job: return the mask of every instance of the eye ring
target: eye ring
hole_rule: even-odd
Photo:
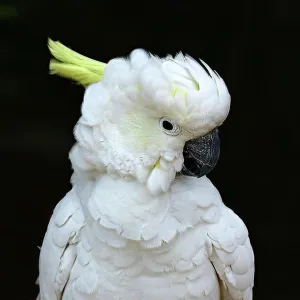
[[[160,126],[164,132],[165,133],[168,135],[172,135],[174,136],[178,135],[181,131],[181,127],[178,125],[174,123],[174,122],[167,118],[164,117],[160,119]]]

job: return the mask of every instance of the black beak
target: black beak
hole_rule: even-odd
[[[207,175],[216,165],[218,161],[220,152],[220,141],[218,133],[218,129],[217,128],[203,136],[193,140],[187,141],[184,147],[183,154],[184,158],[184,162],[181,174],[188,176],[199,177],[197,178]]]

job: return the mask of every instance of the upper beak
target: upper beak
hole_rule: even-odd
[[[183,150],[184,162],[181,172],[184,175],[198,177],[198,178],[207,175],[216,165],[218,161],[220,152],[220,141],[218,133],[218,129],[217,128],[203,136],[186,142]]]

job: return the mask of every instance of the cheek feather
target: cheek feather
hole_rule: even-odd
[[[158,127],[159,122],[155,119],[151,119],[143,115],[139,115],[133,112],[127,113],[121,121],[120,130],[121,134],[126,137],[126,142],[128,142],[130,147],[134,147],[136,149],[146,149],[152,145],[160,143],[160,141],[162,134]]]

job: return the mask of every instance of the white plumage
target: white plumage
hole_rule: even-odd
[[[87,87],[82,108],[82,115],[75,129],[77,142],[70,153],[70,157],[74,171],[72,178],[73,188],[56,207],[48,227],[41,250],[39,283],[40,287],[40,300],[113,300],[117,299],[128,300],[184,299],[205,300],[252,300],[252,290],[254,278],[254,257],[245,225],[234,212],[224,205],[218,192],[208,178],[176,177],[176,173],[181,170],[183,162],[183,148],[186,141],[205,134],[222,123],[229,112],[230,96],[222,79],[205,64],[210,77],[198,62],[181,54],[163,59],[152,56],[141,50],[135,50],[128,59],[115,59],[108,63],[102,81]],[[180,133],[168,134],[161,129],[159,119],[166,117],[180,128]]]

